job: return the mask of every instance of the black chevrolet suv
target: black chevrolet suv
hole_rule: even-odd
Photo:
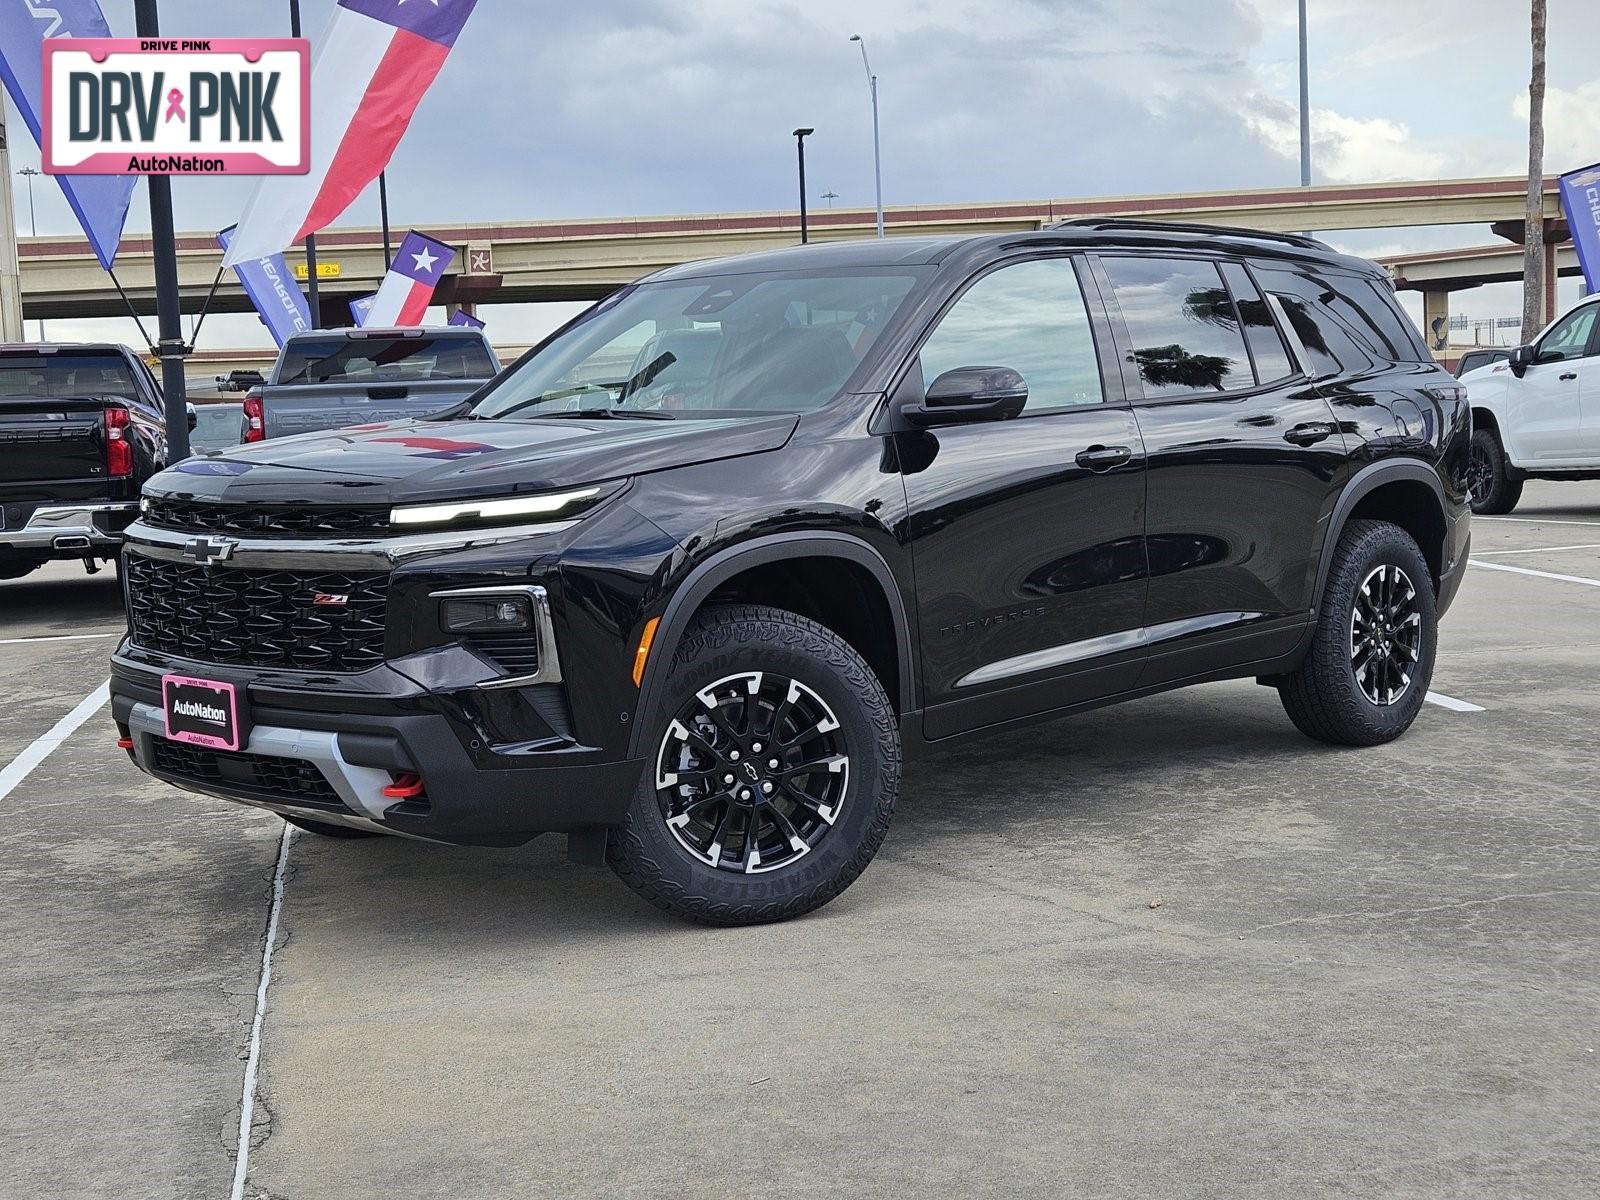
[[[723,925],[787,918],[826,903],[857,878],[886,836],[906,749],[1208,680],[1250,676],[1277,688],[1293,723],[1322,742],[1366,746],[1398,737],[1418,714],[1434,664],[1437,624],[1467,564],[1469,411],[1458,383],[1432,361],[1378,268],[1304,237],[1097,220],[1014,234],[815,245],[667,269],[594,305],[454,410],[432,419],[308,435],[186,460],[149,484],[124,557],[130,632],[113,657],[112,702],[123,745],[142,769],[180,787],[272,810],[308,831],[346,837],[380,832],[498,846],[559,830],[579,861],[607,862],[639,893],[672,913]]]

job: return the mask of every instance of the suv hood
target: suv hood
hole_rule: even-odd
[[[221,490],[238,500],[260,489],[263,498],[315,500],[321,487],[337,488],[340,500],[429,500],[555,490],[778,449],[786,443],[799,421],[793,413],[769,417],[664,421],[607,418],[512,421],[466,420],[397,422],[281,438],[187,461],[162,476],[159,490],[216,494]]]

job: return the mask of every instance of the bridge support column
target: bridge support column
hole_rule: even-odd
[[[1429,349],[1437,355],[1447,354],[1449,343],[1449,292],[1444,290],[1423,290],[1424,329]]]

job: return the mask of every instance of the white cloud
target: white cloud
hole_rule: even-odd
[[[1407,125],[1391,119],[1354,117],[1328,109],[1313,108],[1311,122],[1313,166],[1318,177],[1333,182],[1368,181],[1438,177],[1448,162],[1447,154],[1415,137]],[[1299,157],[1299,119],[1292,109],[1261,103],[1249,119],[1254,129],[1275,151],[1287,157]]]
[[[1545,101],[1545,163],[1548,171],[1566,172],[1600,160],[1600,80],[1594,80],[1571,88],[1547,87]],[[1525,90],[1513,101],[1512,110],[1519,121],[1526,123],[1529,113],[1528,95]]]

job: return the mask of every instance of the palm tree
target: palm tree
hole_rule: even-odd
[[[1545,314],[1543,302],[1544,231],[1543,226],[1544,138],[1543,115],[1545,82],[1546,0],[1531,0],[1531,43],[1532,53],[1529,95],[1529,165],[1527,199],[1524,228],[1524,281],[1522,343],[1531,343],[1550,314]]]

